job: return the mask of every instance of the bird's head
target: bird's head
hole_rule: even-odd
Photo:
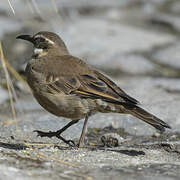
[[[41,57],[51,53],[55,55],[56,54],[61,55],[65,55],[69,54],[67,49],[66,46],[61,38],[56,34],[52,32],[42,31],[32,36],[30,35],[20,35],[15,38],[17,39],[21,39],[26,40],[32,43],[33,43],[34,47],[34,54],[32,54],[38,57]]]

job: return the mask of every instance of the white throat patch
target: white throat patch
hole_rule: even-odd
[[[42,54],[43,50],[43,49],[38,48],[34,48],[34,54],[37,55]]]

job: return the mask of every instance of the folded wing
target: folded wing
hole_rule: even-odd
[[[72,77],[68,76],[63,76],[57,77],[53,75],[48,76],[46,85],[49,92],[55,94],[53,93],[57,93],[74,94],[83,98],[100,99],[105,100],[103,101],[119,104],[129,104],[133,105],[137,104],[138,101],[137,101],[129,96],[111,81],[104,76],[100,76],[100,74],[89,74],[84,74],[82,75],[77,75]]]

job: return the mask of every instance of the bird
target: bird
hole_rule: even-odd
[[[49,112],[59,117],[63,117],[72,120],[59,130],[46,132],[38,130],[35,131],[39,137],[57,137],[70,146],[85,147],[84,140],[87,127],[88,118],[93,115],[99,112],[102,113],[116,113],[129,114],[149,124],[161,132],[164,132],[166,128],[171,128],[167,123],[140,107],[140,102],[130,96],[108,77],[99,71],[89,65],[79,58],[71,55],[68,50],[63,40],[56,33],[45,31],[41,31],[33,35],[20,35],[15,38],[30,41],[33,45],[33,53],[25,69],[25,73],[27,78],[27,82],[30,87],[35,98],[42,107]],[[81,135],[78,144],[75,145],[74,141],[65,139],[61,135],[64,131],[74,124],[76,124],[80,119],[85,119],[83,125]]]

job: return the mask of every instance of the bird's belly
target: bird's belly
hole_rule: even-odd
[[[56,95],[47,93],[43,93],[39,94],[33,93],[35,97],[41,106],[48,111],[53,114],[57,116],[60,116],[72,119],[73,120],[78,120],[84,118],[88,113],[89,115],[95,113],[94,108],[95,110],[95,104],[92,100],[91,102],[86,99],[81,99],[78,97],[74,95],[70,95],[58,94]]]

